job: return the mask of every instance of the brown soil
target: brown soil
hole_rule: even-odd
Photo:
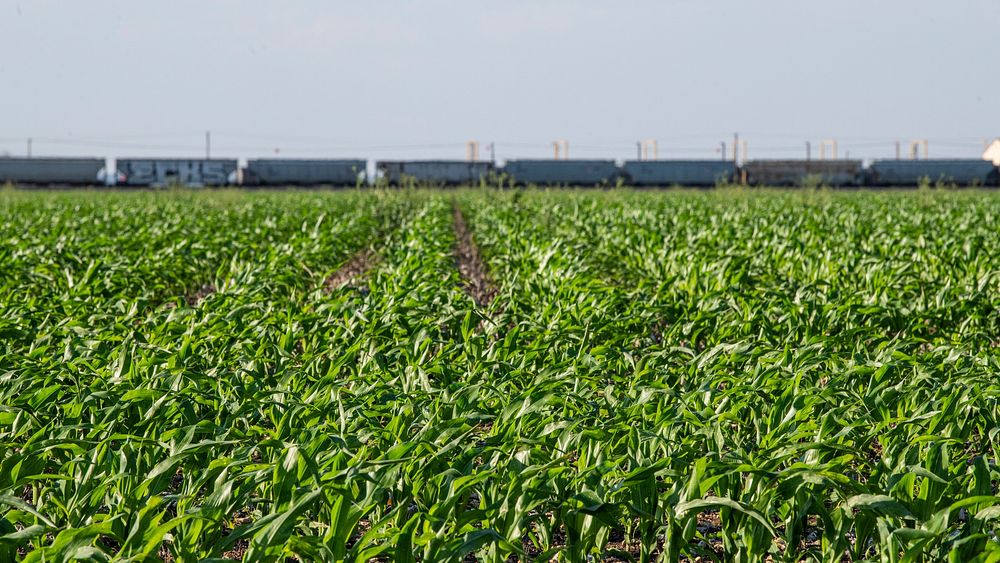
[[[486,308],[497,294],[497,289],[491,279],[470,231],[458,206],[454,205],[454,227],[457,240],[457,246],[455,250],[457,266],[462,277],[464,288],[480,308]]]
[[[357,284],[378,261],[377,255],[369,249],[363,249],[357,253],[324,281],[324,290],[328,293],[347,286],[353,286]]]
[[[201,286],[198,290],[193,293],[186,296],[186,300],[189,306],[196,306],[202,301],[210,295],[215,293],[217,289],[214,285],[206,284]]]
[[[238,561],[243,561],[244,558],[249,548],[249,542],[246,540],[238,540],[233,549],[223,553],[223,559]]]
[[[184,296],[184,301],[188,306],[193,307],[197,305],[210,295],[217,292],[217,288],[211,284],[204,284],[197,290]],[[169,301],[164,304],[167,309],[173,309],[177,307],[178,303],[174,301]]]

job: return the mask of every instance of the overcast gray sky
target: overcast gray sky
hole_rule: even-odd
[[[550,156],[552,139],[568,139],[572,157],[632,157],[637,139],[658,138],[661,157],[712,158],[719,143],[738,131],[748,141],[750,157],[802,157],[806,140],[839,139],[841,156],[874,157],[892,155],[894,140],[930,138],[931,156],[979,156],[983,139],[1000,135],[1000,1],[996,0],[657,0],[426,0],[416,1],[248,0],[0,0],[0,153],[24,154],[26,137],[34,137],[34,154],[109,155],[202,155],[205,129],[213,132],[213,155],[252,157],[276,153],[285,156],[463,158],[465,140],[496,141],[498,157]]]

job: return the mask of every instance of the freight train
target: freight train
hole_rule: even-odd
[[[607,186],[669,187],[674,186],[708,187],[733,183],[760,186],[902,187],[924,185],[988,186],[1000,185],[1000,170],[990,161],[975,159],[926,160],[874,160],[866,166],[859,160],[750,160],[738,166],[723,160],[630,160],[620,164],[613,160],[509,160],[503,164],[448,160],[398,161],[375,161],[373,178],[366,175],[367,161],[363,159],[336,160],[324,159],[250,159],[242,168],[236,159],[118,158],[114,166],[106,166],[103,158],[22,158],[0,157],[0,183],[30,186],[62,186],[115,185],[127,187],[202,186],[243,186],[247,187],[403,185],[440,186],[470,185]]]

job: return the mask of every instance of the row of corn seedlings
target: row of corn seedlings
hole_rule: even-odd
[[[559,193],[525,194],[483,205],[474,223],[515,306],[526,307],[524,317],[549,323],[530,343],[552,332],[569,337],[546,342],[549,355],[561,344],[596,357],[597,366],[592,372],[576,361],[573,385],[604,392],[592,407],[599,423],[621,422],[623,433],[601,439],[618,472],[643,468],[624,438],[632,427],[647,435],[668,437],[651,459],[669,460],[648,483],[655,500],[619,514],[618,527],[636,522],[648,531],[640,556],[652,550],[656,537],[667,557],[706,555],[705,546],[724,559],[822,559],[969,559],[995,549],[996,422],[997,257],[988,251],[998,236],[981,226],[996,213],[997,201],[991,197],[851,194],[832,197],[767,194],[574,195]],[[572,334],[589,325],[581,340],[576,346]],[[597,541],[594,553],[607,550]]]
[[[4,194],[0,254],[0,381],[0,559],[53,560],[388,560],[629,559],[969,561],[997,556],[997,423],[997,234],[989,227],[1000,202],[989,195],[562,192],[403,192],[324,193]],[[499,294],[485,310],[464,292],[455,264],[452,216],[459,205],[491,270]],[[362,280],[330,288],[323,281],[363,249],[379,258]]]
[[[6,556],[27,552],[27,560],[66,559],[71,557],[141,559],[161,555],[184,558],[220,555],[218,536],[226,534],[239,511],[219,512],[210,482],[218,476],[214,465],[261,442],[254,429],[263,422],[260,400],[275,394],[268,381],[254,381],[254,374],[263,376],[294,349],[288,331],[297,297],[322,285],[322,277],[375,235],[382,212],[371,198],[317,197],[285,199],[220,195],[225,201],[190,196],[140,201],[130,196],[72,195],[32,211],[31,202],[13,201],[4,226],[5,250],[19,262],[4,284],[4,317],[13,336],[0,361],[2,375],[0,501],[5,508],[0,544]],[[219,291],[190,306],[183,292],[208,280]],[[39,284],[33,277],[56,266],[62,269],[66,283]],[[32,222],[47,213],[65,219],[66,225]],[[88,260],[58,260],[61,255]],[[35,237],[37,244],[23,244],[28,237]]]

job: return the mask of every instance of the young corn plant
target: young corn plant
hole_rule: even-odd
[[[867,193],[736,191],[605,192],[480,190],[382,190],[338,192],[1,193],[0,203],[0,560],[525,561],[981,561],[1000,561],[1000,470],[998,464],[1000,301],[1000,235],[992,226],[1000,212],[1000,197],[984,192]],[[492,301],[477,303],[456,263],[455,208],[463,215],[496,291]]]

